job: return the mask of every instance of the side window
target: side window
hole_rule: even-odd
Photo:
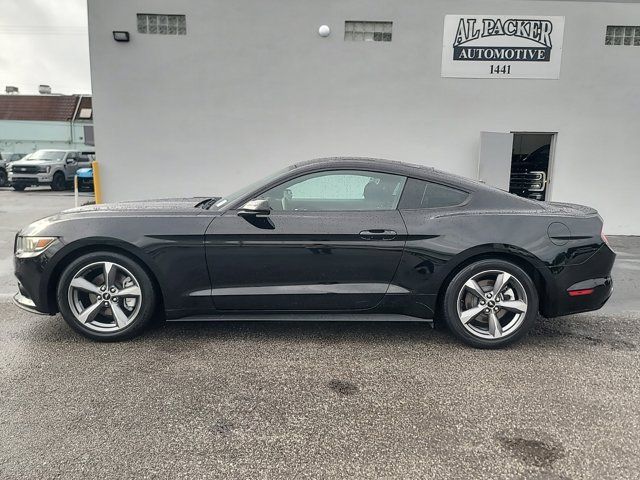
[[[408,179],[399,207],[401,209],[415,209],[440,208],[456,206],[462,204],[469,195],[465,192],[461,191],[451,187],[416,179]]]
[[[375,172],[352,170],[337,170],[309,174],[284,183],[262,194],[258,198],[268,200],[272,210],[289,211],[346,211],[369,210],[391,210],[397,207],[406,179],[402,176]]]
[[[66,160],[76,160],[77,158],[77,152],[69,152],[66,157]]]

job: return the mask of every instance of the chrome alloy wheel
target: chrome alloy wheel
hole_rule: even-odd
[[[467,331],[478,338],[489,339],[497,339],[508,335],[516,331],[524,321],[528,309],[527,298],[523,285],[516,277],[502,270],[488,270],[475,275],[466,282],[458,294],[457,301],[457,311],[460,321]]]
[[[135,320],[140,310],[142,303],[142,294],[139,282],[127,269],[116,263],[104,261],[89,264],[76,273],[69,284],[68,293],[69,306],[77,321],[89,329],[101,332],[116,332],[122,330]]]

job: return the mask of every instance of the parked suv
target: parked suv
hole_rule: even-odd
[[[48,149],[37,151],[9,165],[7,169],[9,182],[16,191],[23,191],[27,186],[50,185],[52,190],[57,191],[63,190],[72,185],[74,176],[79,168],[89,167],[93,158],[94,152],[86,152],[75,150],[57,150]]]
[[[27,154],[0,152],[0,187],[8,186],[8,180],[7,167],[10,162],[16,161],[20,159]]]

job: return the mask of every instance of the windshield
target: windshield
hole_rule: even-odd
[[[24,160],[31,161],[57,161],[62,160],[65,154],[65,151],[45,150],[40,150],[31,154],[24,158]]]
[[[241,189],[229,195],[223,197],[212,206],[217,209],[223,208],[225,206],[236,201],[254,190],[258,189],[262,185],[268,184],[273,180],[285,173],[289,171],[292,167],[287,167],[276,172]]]

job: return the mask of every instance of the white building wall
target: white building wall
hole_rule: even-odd
[[[606,47],[604,41],[606,25],[640,25],[640,4],[565,1],[423,0],[282,0],[274,3],[260,0],[143,0],[113,1],[89,0],[89,23],[96,149],[101,162],[105,196],[107,201],[168,196],[225,194],[284,165],[315,157],[345,155],[374,156],[424,164],[476,178],[480,131],[558,132],[552,171],[551,200],[594,205],[604,217],[607,234],[640,234],[640,88],[640,47]],[[566,19],[560,80],[456,79],[440,77],[444,15],[460,14],[565,15]],[[136,32],[136,13],[186,14],[187,36],[140,35]],[[393,20],[393,42],[344,42],[344,20]],[[126,30],[132,35],[130,43],[116,43],[111,31]],[[322,23],[330,26],[333,34],[323,39],[316,32]]]
[[[9,120],[0,120],[0,151],[11,153],[30,153],[40,149],[92,149],[84,144],[84,123],[76,123],[72,126],[70,122]]]

